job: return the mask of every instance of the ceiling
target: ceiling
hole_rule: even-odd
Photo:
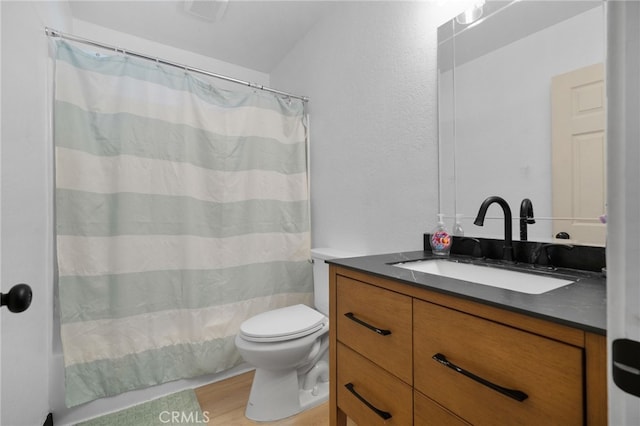
[[[72,16],[77,19],[181,49],[190,51],[269,74],[295,45],[337,2],[304,0],[296,1],[201,0],[193,2],[160,0],[154,1],[92,1],[69,0]],[[195,16],[185,10],[191,2],[193,11],[198,12],[200,16]],[[217,21],[216,14],[222,8],[223,14]]]

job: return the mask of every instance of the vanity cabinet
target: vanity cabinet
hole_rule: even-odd
[[[332,426],[345,426],[348,418],[359,425],[488,425],[492,424],[535,425],[606,425],[606,340],[604,336],[412,285],[331,264],[330,283],[330,402]]]

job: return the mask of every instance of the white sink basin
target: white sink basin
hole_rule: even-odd
[[[432,259],[428,260],[417,261],[393,264],[394,266],[420,272],[452,278],[489,286],[496,287],[529,294],[541,294],[572,283],[575,281],[497,268],[489,266],[461,263],[440,259]]]

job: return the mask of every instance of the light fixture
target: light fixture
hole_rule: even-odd
[[[468,25],[476,21],[482,17],[483,13],[483,7],[486,1],[482,0],[473,6],[457,16],[456,15],[456,20],[458,24],[464,25]]]

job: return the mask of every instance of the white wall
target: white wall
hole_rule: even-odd
[[[28,310],[20,314],[9,313],[6,309],[2,310],[1,394],[2,400],[1,425],[42,425],[49,410],[49,362],[51,354],[53,303],[52,223],[50,145],[48,91],[47,42],[44,31],[44,25],[55,25],[66,29],[70,21],[70,15],[65,3],[16,2],[4,1],[0,3],[2,10],[2,82],[1,187],[2,203],[2,260],[2,291],[8,291],[11,286],[20,282],[27,282],[33,288],[33,302]]]
[[[272,87],[310,96],[312,231],[313,245],[317,247],[333,247],[364,254],[422,249],[422,232],[432,230],[438,206],[436,59],[436,27],[464,8],[464,3],[441,5],[437,2],[344,2],[306,35],[271,74]]]

